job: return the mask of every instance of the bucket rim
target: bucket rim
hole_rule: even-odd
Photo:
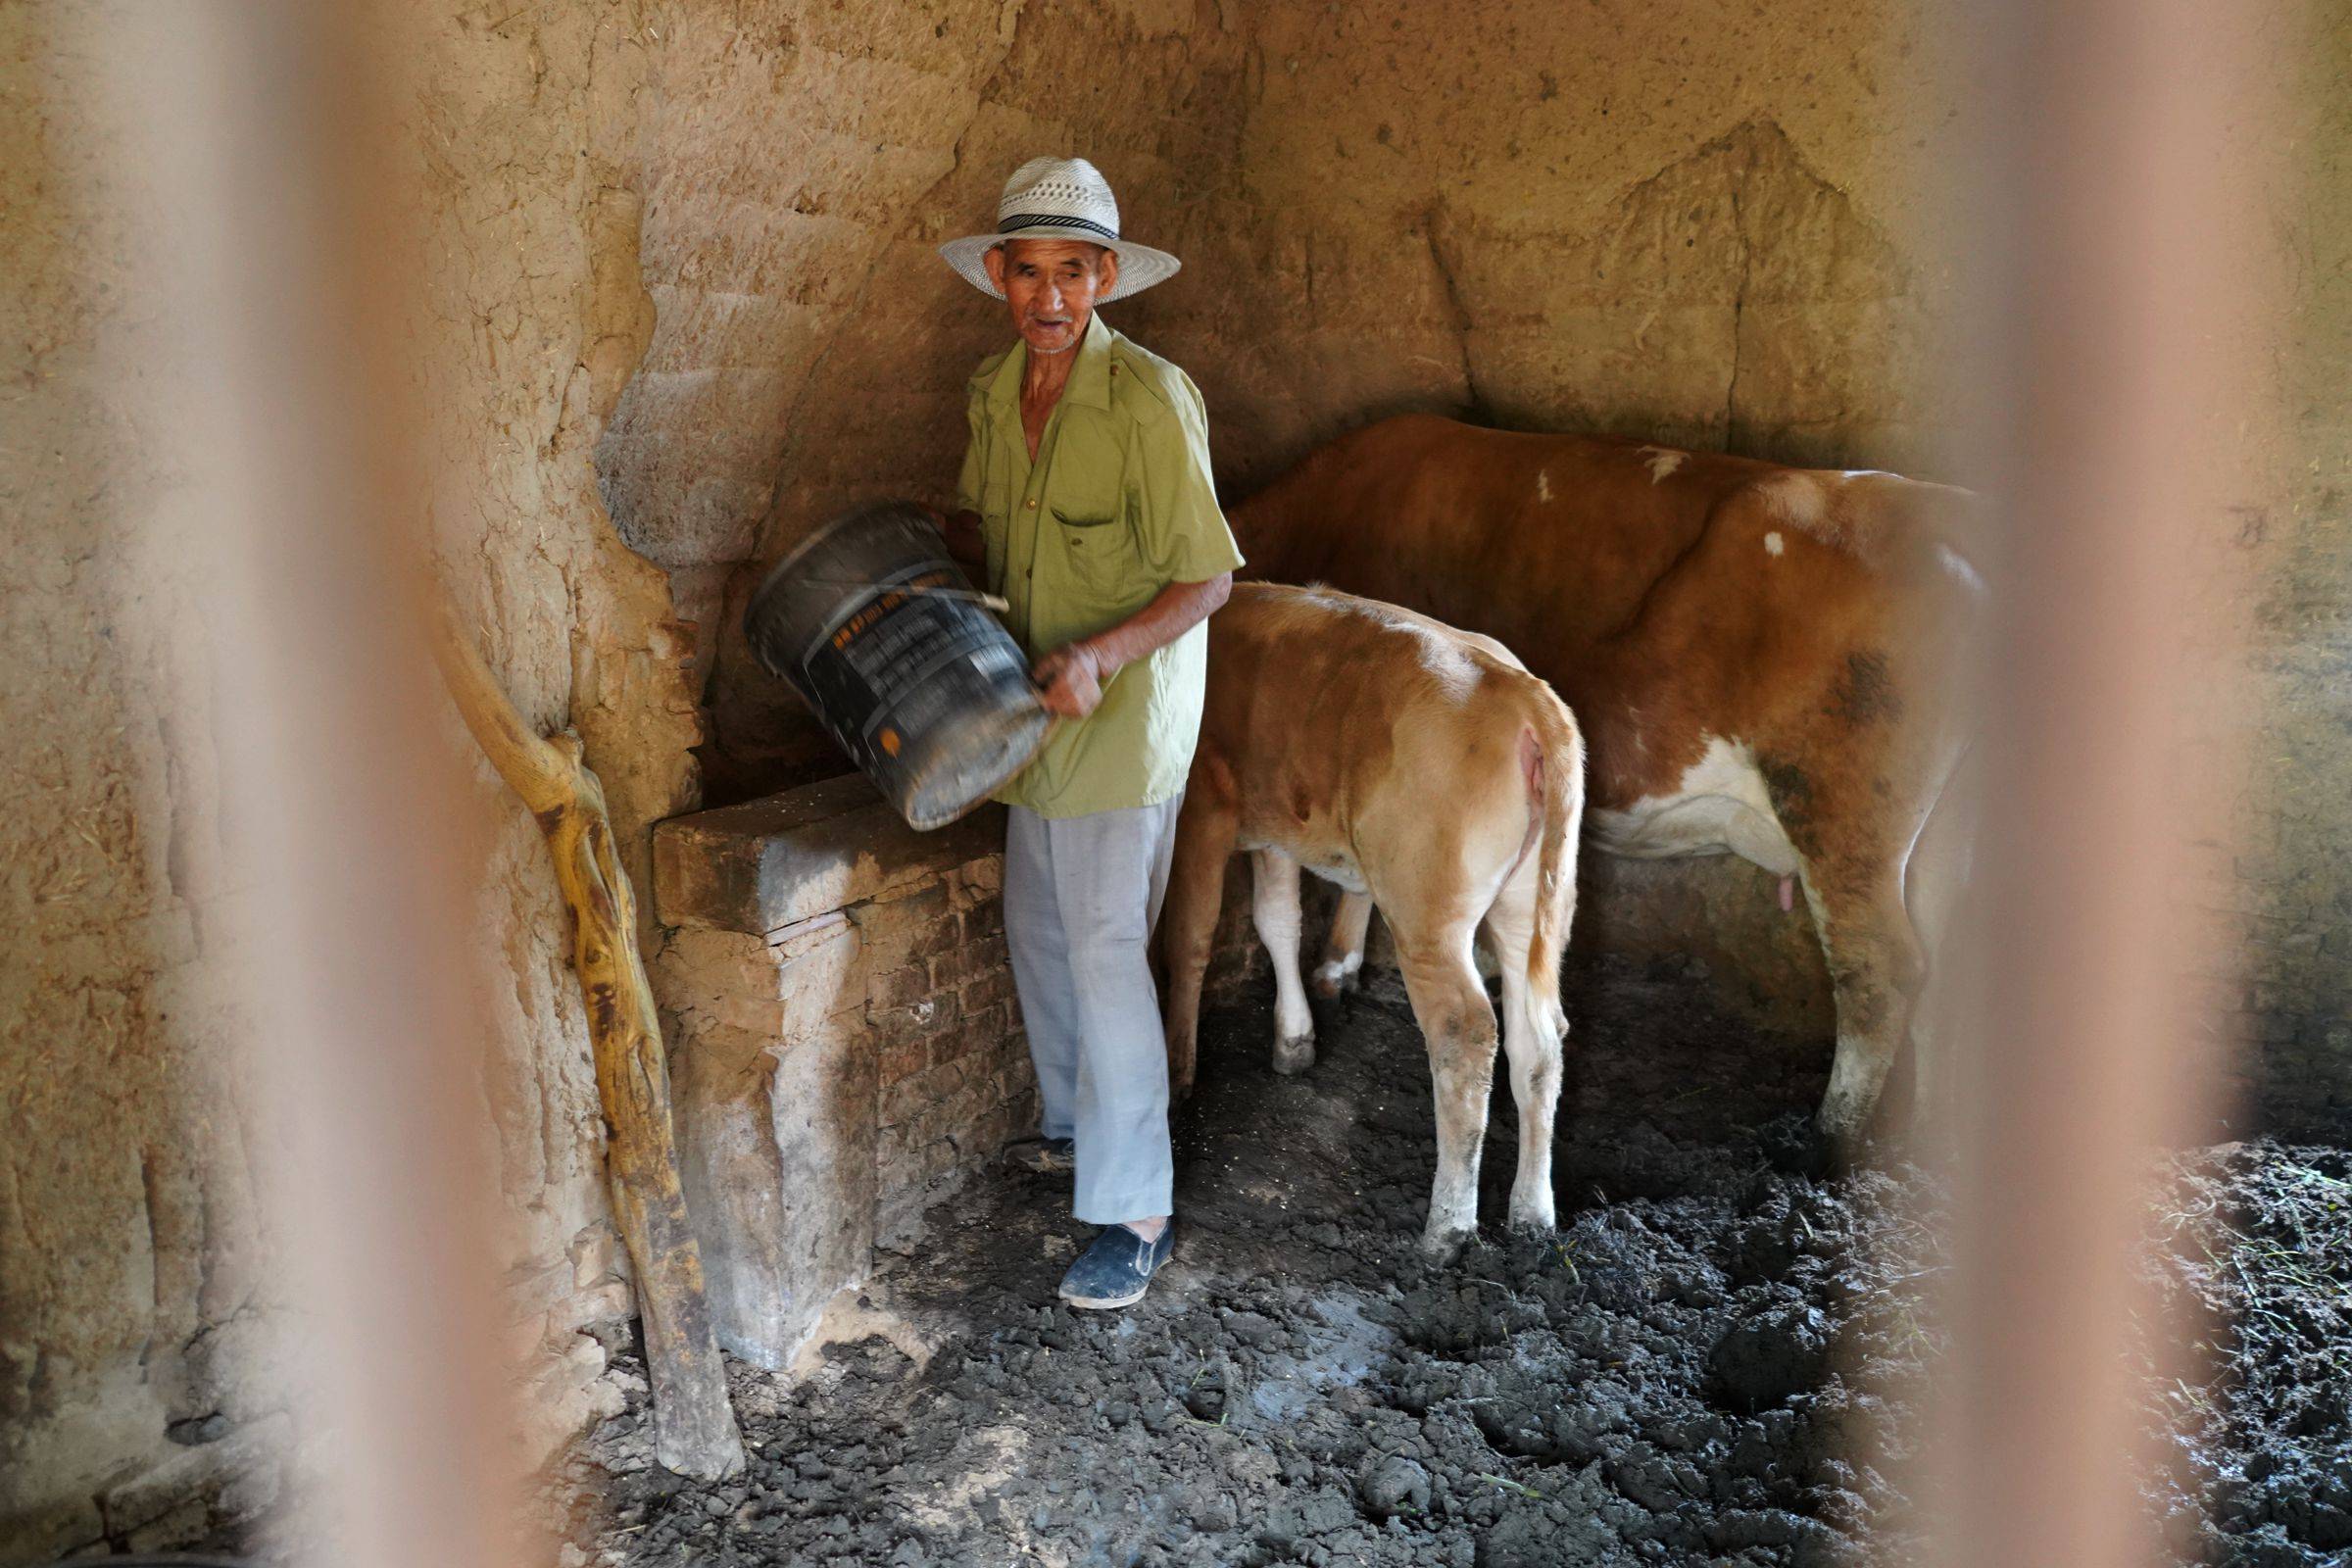
[[[911,501],[883,501],[847,511],[821,524],[775,563],[764,574],[746,601],[743,621],[748,633],[752,618],[776,588],[803,564],[806,557],[850,525],[890,513],[905,513],[928,524],[930,516]],[[826,621],[797,662],[771,663],[757,637],[751,639],[753,655],[769,673],[799,685],[807,655],[854,612],[860,592],[870,599],[889,589],[887,580],[867,585],[844,584]],[[958,564],[947,550],[944,536],[937,536],[937,559],[968,584]]]
[[[1009,765],[981,785],[961,807],[951,812],[918,822],[903,804],[894,801],[904,819],[918,832],[935,831],[968,815],[990,802],[995,793],[1030,765],[1044,749],[1058,721],[1054,714],[1045,712],[1040,705],[1033,710],[1045,719],[1025,746],[1016,749],[1017,757]]]
[[[899,500],[878,502],[844,512],[821,524],[781,557],[761,578],[760,589],[764,590],[788,569],[800,564],[802,559],[834,534],[883,512],[907,512],[929,524],[929,514],[912,502]],[[944,554],[944,535],[941,542]]]

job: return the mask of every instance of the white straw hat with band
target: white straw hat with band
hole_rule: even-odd
[[[999,204],[997,232],[956,238],[940,246],[940,254],[967,282],[997,298],[1004,296],[988,277],[984,258],[988,251],[1011,239],[1055,239],[1093,242],[1114,252],[1119,266],[1115,285],[1101,296],[1100,304],[1129,296],[1172,276],[1182,265],[1173,255],[1121,238],[1117,204],[1106,179],[1085,159],[1040,157],[1022,165],[1006,182]]]

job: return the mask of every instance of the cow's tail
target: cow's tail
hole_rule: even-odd
[[[1585,796],[1585,747],[1571,713],[1548,686],[1532,676],[1524,676],[1532,688],[1525,749],[1532,757],[1528,771],[1531,824],[1538,834],[1536,906],[1533,938],[1525,961],[1532,995],[1553,1010],[1555,1026],[1565,1031],[1566,1019],[1558,1002],[1560,965],[1574,909],[1576,859]]]

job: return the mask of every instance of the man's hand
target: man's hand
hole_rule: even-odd
[[[1101,703],[1101,684],[1126,665],[1174,641],[1224,604],[1231,590],[1231,573],[1202,581],[1169,583],[1142,611],[1113,626],[1050,653],[1036,663],[1032,677],[1041,688],[1041,701],[1048,711],[1066,718],[1084,718]]]
[[[1052,715],[1082,720],[1098,707],[1102,697],[1101,682],[1111,673],[1089,644],[1080,640],[1047,654],[1035,665],[1032,678],[1040,688],[1040,703]]]

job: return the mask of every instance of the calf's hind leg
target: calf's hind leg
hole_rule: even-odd
[[[1233,812],[1214,789],[1196,786],[1188,795],[1180,814],[1168,887],[1158,930],[1167,987],[1163,1017],[1172,1102],[1185,1099],[1195,1084],[1200,997],[1220,910],[1226,866],[1234,847],[1237,823]]]
[[[1278,850],[1262,849],[1252,852],[1252,912],[1255,929],[1270,957],[1277,988],[1275,1043],[1272,1055],[1273,1070],[1286,1076],[1304,1072],[1315,1060],[1314,1027],[1298,962],[1302,924],[1298,861]]]
[[[1369,894],[1343,892],[1338,902],[1324,956],[1314,972],[1311,990],[1318,999],[1331,1002],[1359,986],[1372,904]]]
[[[1423,933],[1393,926],[1404,981],[1429,1053],[1435,1095],[1437,1165],[1421,1249],[1434,1262],[1451,1262],[1476,1231],[1479,1174],[1497,1036],[1495,1017],[1472,960],[1470,924],[1456,921]]]
[[[1552,1184],[1552,1149],[1555,1113],[1563,1072],[1564,1016],[1558,1002],[1556,973],[1548,976],[1549,984],[1530,980],[1529,956],[1535,937],[1536,867],[1532,858],[1515,873],[1486,919],[1486,931],[1500,970],[1503,1004],[1503,1040],[1518,1115],[1518,1162],[1509,1203],[1509,1223],[1516,1229],[1548,1233],[1556,1223]]]

